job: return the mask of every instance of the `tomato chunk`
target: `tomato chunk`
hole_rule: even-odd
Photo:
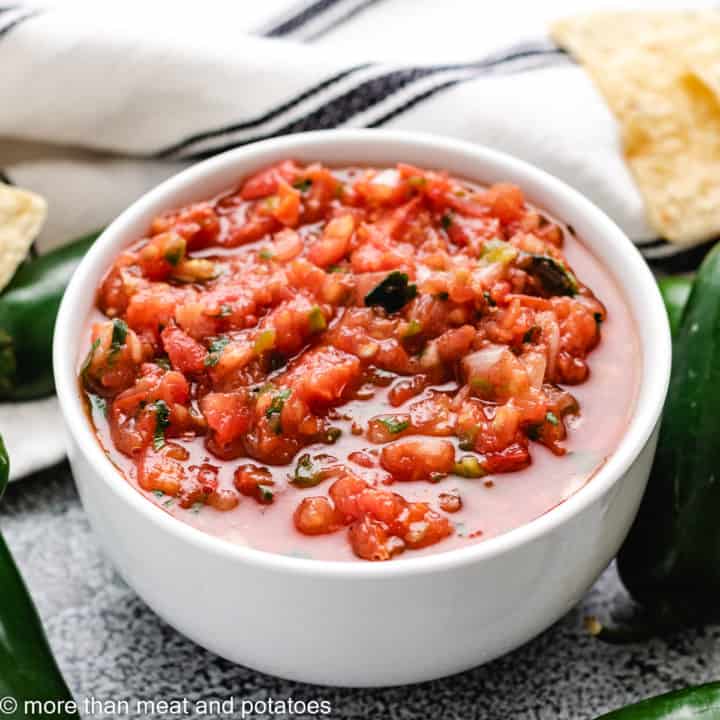
[[[161,341],[173,367],[182,372],[192,374],[202,373],[206,370],[205,361],[207,357],[207,351],[203,346],[175,325],[170,325],[161,331]]]
[[[250,427],[250,413],[247,393],[242,391],[231,393],[210,393],[201,400],[201,408],[210,430],[213,434],[215,440],[219,446],[226,446],[235,441]]]
[[[321,496],[304,498],[295,510],[293,518],[296,527],[302,534],[311,535],[325,534],[335,532],[339,527],[335,511],[327,497]]]
[[[380,460],[382,467],[392,474],[394,479],[401,481],[436,480],[449,473],[453,470],[455,459],[455,450],[451,442],[437,438],[428,437],[423,439],[407,438],[395,441],[383,447]]]

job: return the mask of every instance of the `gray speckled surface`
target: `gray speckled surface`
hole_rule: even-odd
[[[77,699],[90,697],[112,701],[141,698],[235,699],[237,709],[241,700],[327,700],[332,704],[332,718],[452,719],[549,720],[589,718],[638,698],[720,676],[720,626],[713,626],[640,645],[608,646],[587,636],[581,624],[585,614],[602,611],[622,600],[620,586],[611,567],[578,607],[540,637],[515,652],[488,665],[442,680],[410,687],[373,690],[325,688],[282,681],[224,661],[185,639],[153,614],[116,575],[96,547],[65,464],[11,486],[0,509],[0,525],[34,595],[63,672]],[[130,715],[96,712],[92,717],[137,717],[134,705]],[[158,713],[157,718],[189,717],[193,715]],[[209,718],[231,717],[217,713],[203,716]],[[249,717],[271,717],[264,713]]]

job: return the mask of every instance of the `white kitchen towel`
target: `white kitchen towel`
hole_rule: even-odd
[[[491,6],[471,0],[329,0],[179,3],[57,1],[49,6],[0,5],[0,166],[4,179],[46,195],[51,213],[37,245],[40,252],[102,226],[151,186],[189,164],[255,140],[298,131],[338,127],[402,128],[443,134],[495,147],[538,165],[579,189],[612,216],[652,261],[687,262],[688,256],[655,237],[646,223],[641,198],[623,162],[615,122],[585,72],[547,38],[548,20],[578,8],[568,0],[546,3],[511,0]],[[0,404],[0,427],[11,453],[16,478],[62,459],[64,440],[54,399],[20,405]],[[673,7],[674,3],[658,2],[653,7]]]

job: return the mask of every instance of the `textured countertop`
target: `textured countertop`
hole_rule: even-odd
[[[483,667],[439,681],[407,687],[376,690],[357,690],[317,687],[284,681],[227,663],[184,638],[156,616],[115,573],[98,549],[79,502],[68,467],[64,464],[11,486],[0,509],[0,526],[29,584],[47,628],[49,639],[75,697],[114,702],[127,699],[131,713],[96,711],[90,718],[136,717],[136,699],[234,700],[236,714],[205,714],[207,718],[240,717],[239,704],[242,700],[326,700],[332,704],[331,718],[391,718],[399,720],[438,718],[521,720],[587,718],[644,696],[720,677],[720,625],[642,644],[619,647],[602,644],[585,634],[581,621],[587,613],[601,613],[618,600],[622,591],[611,567],[577,607],[547,632],[517,651]],[[193,717],[184,713],[156,713],[157,718]],[[249,717],[271,717],[267,713]]]

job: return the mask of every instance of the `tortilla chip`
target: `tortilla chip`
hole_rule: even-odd
[[[33,241],[40,231],[47,213],[46,201],[37,194],[0,183],[0,291],[9,283],[19,265],[25,258]]]
[[[559,21],[550,29],[554,40],[583,63],[620,123],[625,157],[643,195],[650,223],[663,236],[680,245],[691,245],[720,235],[720,11],[680,12],[600,13]]]

